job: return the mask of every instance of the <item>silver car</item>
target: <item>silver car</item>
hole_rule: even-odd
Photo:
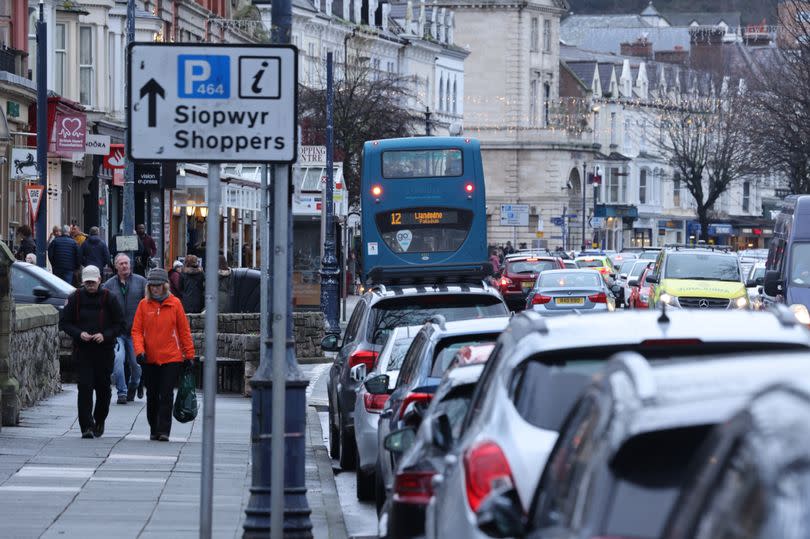
[[[448,464],[441,475],[433,478],[433,494],[426,513],[426,536],[444,539],[488,537],[478,529],[476,512],[482,501],[495,487],[506,482],[515,486],[524,512],[528,510],[539,479],[563,421],[590,378],[613,353],[625,350],[642,350],[647,358],[674,357],[745,350],[750,352],[780,349],[807,349],[810,345],[810,335],[787,308],[773,312],[735,311],[667,311],[665,316],[655,311],[628,310],[609,314],[599,313],[587,316],[544,317],[528,310],[514,317],[497,342],[480,379],[461,429],[458,443],[445,458]],[[629,333],[617,328],[633,328]]]
[[[542,272],[538,277],[534,287],[527,296],[527,308],[546,316],[568,314],[575,311],[586,312],[611,311],[615,310],[615,298],[601,274],[595,271],[586,269],[577,270],[550,270]]]
[[[766,269],[766,264],[765,260],[760,262],[757,262],[752,266],[747,274],[745,283],[750,303],[752,309],[757,310],[763,308],[762,295],[761,289]]]
[[[374,499],[375,473],[378,451],[378,425],[380,416],[389,395],[372,395],[368,393],[364,384],[360,383],[357,390],[354,413],[355,423],[355,434],[357,449],[357,474],[356,489],[358,499],[365,501]],[[358,364],[350,369],[350,378],[359,383],[367,378],[386,373],[389,377],[389,390],[395,389],[400,367],[408,348],[422,326],[396,327],[388,338],[372,371],[367,373],[365,364]]]

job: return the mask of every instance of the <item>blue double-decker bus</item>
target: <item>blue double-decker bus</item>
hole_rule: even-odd
[[[442,274],[486,271],[488,266],[485,203],[485,187],[480,146],[477,140],[460,137],[419,137],[368,141],[364,146],[361,168],[362,257],[364,278],[372,282],[429,272]]]

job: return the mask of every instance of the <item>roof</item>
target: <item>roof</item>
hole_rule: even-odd
[[[688,28],[662,27],[628,25],[612,21],[610,16],[594,18],[590,16],[586,19],[599,19],[586,21],[580,25],[561,25],[560,32],[560,38],[567,44],[589,50],[606,53],[620,53],[622,43],[632,43],[641,38],[647,38],[652,44],[654,51],[674,50],[678,48],[689,51],[691,42]],[[576,16],[565,20],[571,19],[580,17]]]
[[[596,62],[589,61],[585,62],[563,62],[570,69],[572,73],[590,89],[592,86],[596,66]]]
[[[730,27],[739,27],[741,24],[741,12],[674,12],[672,13],[664,13],[662,16],[673,26],[690,26],[692,22],[696,22],[702,26],[715,26],[722,22],[726,23]]]

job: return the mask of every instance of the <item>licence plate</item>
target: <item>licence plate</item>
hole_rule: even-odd
[[[522,283],[522,288],[525,292],[526,291],[532,288],[534,284],[533,282],[529,281],[525,281],[523,282]]]
[[[554,302],[558,305],[584,305],[584,298],[580,297],[576,297],[574,298],[556,298]]]

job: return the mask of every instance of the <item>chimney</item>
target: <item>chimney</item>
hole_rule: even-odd
[[[653,58],[653,43],[643,36],[639,38],[634,42],[630,43],[620,43],[620,54],[624,56],[630,56],[651,59]]]
[[[655,61],[660,63],[675,64],[684,66],[688,64],[689,56],[689,51],[684,50],[682,46],[675,46],[674,50],[668,51],[655,51]]]

